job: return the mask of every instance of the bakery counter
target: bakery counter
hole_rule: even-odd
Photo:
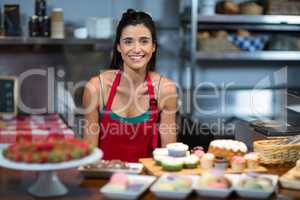
[[[105,184],[108,180],[100,179],[86,179],[80,174],[78,170],[74,169],[70,170],[62,170],[58,172],[58,174],[61,180],[67,187],[69,191],[67,195],[61,197],[51,198],[46,198],[49,199],[74,200],[98,200],[105,199],[101,193],[99,192],[99,188]],[[16,200],[18,199],[27,200],[40,199],[30,195],[27,191],[28,187],[36,180],[37,174],[34,172],[30,172],[11,170],[4,168],[0,168],[0,193],[1,199],[10,200]],[[277,196],[275,193],[271,199],[300,199],[299,191],[294,190],[290,190],[279,188]],[[280,174],[278,175],[285,173],[289,168],[269,168],[269,173]],[[146,200],[153,199],[157,199],[152,192],[148,191],[142,195],[140,199],[144,199]],[[208,199],[207,197],[200,197],[193,193],[188,199],[197,199],[201,200]],[[243,199],[232,195],[229,199]]]

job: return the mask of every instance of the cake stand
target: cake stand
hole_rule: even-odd
[[[58,163],[41,163],[43,164],[35,163],[31,164],[27,163],[20,163],[8,160],[3,155],[4,148],[0,148],[0,166],[11,169],[27,171],[34,171],[39,172],[38,177],[36,181],[33,185],[29,187],[28,192],[34,196],[41,197],[48,197],[65,195],[68,191],[64,184],[60,180],[56,173],[56,170],[60,170],[79,167],[79,166],[89,164],[101,159],[103,154],[101,150],[96,148],[91,154],[81,159],[74,160]]]

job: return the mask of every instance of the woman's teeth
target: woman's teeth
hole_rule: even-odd
[[[143,56],[141,55],[135,55],[133,56],[129,56],[132,60],[137,61],[143,58]]]

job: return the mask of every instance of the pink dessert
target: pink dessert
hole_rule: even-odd
[[[202,150],[196,150],[192,153],[195,155],[200,159],[201,159],[201,157],[206,153]]]
[[[109,182],[110,184],[123,185],[127,187],[128,183],[128,178],[126,174],[122,173],[114,173],[111,177]]]

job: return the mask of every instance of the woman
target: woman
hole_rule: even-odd
[[[102,73],[98,76],[91,79],[86,86],[83,97],[83,104],[85,109],[88,110],[85,117],[86,121],[84,136],[96,146],[98,146],[104,153],[103,159],[107,160],[118,159],[131,162],[137,162],[139,158],[146,157],[150,157],[153,149],[160,145],[164,147],[167,144],[176,141],[176,127],[175,118],[177,106],[176,86],[172,81],[162,76],[158,73],[154,72],[157,46],[156,32],[154,23],[151,17],[147,14],[143,12],[139,12],[129,9],[123,15],[118,25],[114,45],[113,56],[110,67],[119,70],[109,70]]]

